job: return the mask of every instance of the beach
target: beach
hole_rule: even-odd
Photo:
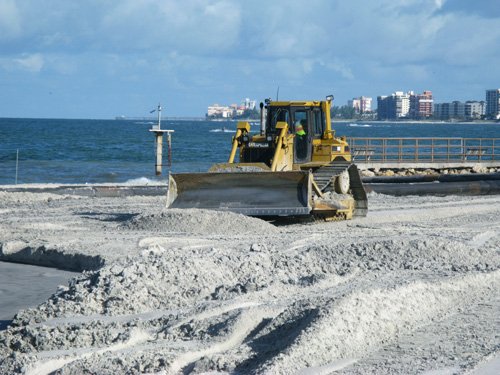
[[[37,306],[19,311],[8,328],[0,332],[0,373],[39,374],[123,373],[174,374],[181,373],[296,374],[425,374],[498,373],[500,366],[500,253],[500,196],[393,197],[370,192],[368,217],[339,222],[303,221],[279,221],[274,223],[227,212],[165,209],[165,197],[140,195],[112,197],[72,195],[0,190],[0,259],[79,272],[66,284],[55,287],[52,296]]]
[[[79,273],[56,269],[49,267],[44,267],[8,262],[0,262],[0,330],[5,329],[19,310],[29,307],[34,307],[43,302],[52,295],[59,285],[66,285],[70,279]]]

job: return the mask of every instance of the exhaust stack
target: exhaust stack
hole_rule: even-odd
[[[265,130],[264,113],[264,103],[260,102],[260,135],[263,136],[265,135]]]

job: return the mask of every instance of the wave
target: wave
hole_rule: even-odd
[[[158,181],[150,179],[146,177],[141,177],[139,178],[131,179],[124,182],[123,184],[126,185],[157,185],[158,183]]]
[[[372,127],[372,125],[368,124],[361,124],[351,123],[346,126],[355,127]]]
[[[230,133],[235,133],[236,131],[236,130],[224,128],[221,128],[217,129],[212,129],[208,131],[213,132]]]

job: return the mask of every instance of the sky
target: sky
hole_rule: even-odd
[[[286,100],[320,100],[332,93],[335,97],[334,105],[345,105],[352,97],[371,96],[376,106],[376,97],[398,91],[433,91],[435,103],[457,100],[485,100],[485,89],[500,88],[500,0],[290,0],[284,1],[192,0],[0,0],[0,117],[80,118],[105,119],[117,116],[145,116],[161,102],[165,116],[204,116],[209,105],[239,103],[246,97],[260,101],[268,98]]]

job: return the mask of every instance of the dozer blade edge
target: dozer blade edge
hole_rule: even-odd
[[[169,179],[169,188],[167,196],[167,207],[176,208],[191,208],[210,209],[240,213],[250,216],[296,216],[309,215],[312,209],[311,173],[302,171],[289,171],[287,172],[254,172],[232,173],[188,173],[170,174]]]

